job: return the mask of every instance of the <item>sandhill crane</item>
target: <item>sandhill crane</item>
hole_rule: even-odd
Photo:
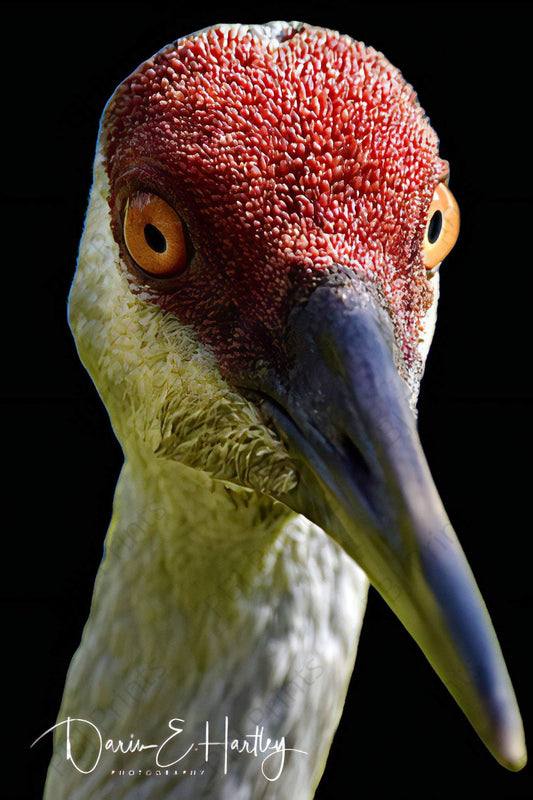
[[[489,617],[433,484],[416,432],[416,397],[435,323],[440,263],[454,243],[459,226],[457,206],[448,187],[448,166],[412,89],[382,54],[335,32],[297,23],[276,22],[260,26],[219,25],[174,42],[143,64],[115,92],[104,112],[95,163],[94,182],[70,305],[70,321],[82,359],[97,385],[125,454],[90,617],[68,675],[46,792],[47,800],[83,798],[311,798],[322,773],[352,670],[370,580],[418,643],[491,751],[508,769],[521,769],[526,757],[520,716]]]

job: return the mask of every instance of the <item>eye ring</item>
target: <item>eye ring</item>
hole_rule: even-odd
[[[446,185],[441,182],[436,187],[428,213],[422,248],[422,259],[430,277],[434,273],[441,262],[448,254],[454,246],[458,236],[460,224],[460,217],[458,205],[453,195]]]
[[[184,227],[179,216],[172,206],[156,194],[139,191],[130,196],[126,203],[123,226],[124,241],[131,258],[145,272],[154,277],[168,277],[177,275],[184,271],[188,263],[187,245]]]

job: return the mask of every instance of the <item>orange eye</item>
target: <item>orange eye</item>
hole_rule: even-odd
[[[137,192],[128,199],[124,220],[124,239],[130,255],[141,269],[154,276],[165,277],[178,274],[184,270],[187,264],[187,250],[184,229],[179,216],[171,206],[157,195],[145,192]]]
[[[430,271],[437,267],[451,250],[456,242],[459,232],[460,218],[458,206],[451,192],[444,183],[439,183],[435,190],[429,210],[427,223],[424,235],[422,250],[423,259],[426,269]]]

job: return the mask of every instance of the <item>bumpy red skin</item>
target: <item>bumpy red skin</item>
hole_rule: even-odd
[[[253,368],[259,363],[283,360],[283,325],[296,298],[339,264],[371,278],[388,304],[407,365],[414,364],[422,319],[433,296],[420,253],[428,208],[436,185],[447,172],[447,164],[438,157],[438,142],[411,88],[381,54],[335,32],[295,24],[275,47],[244,31],[212,29],[170,45],[144,64],[117,90],[106,111],[103,123],[113,225],[133,289],[195,329],[201,340],[214,350],[223,372],[231,376]],[[186,272],[171,279],[148,279],[131,261],[123,243],[122,220],[126,196],[137,189],[155,192],[172,204],[185,221],[195,253]]]

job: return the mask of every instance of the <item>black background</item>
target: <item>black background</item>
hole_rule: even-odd
[[[441,139],[441,154],[451,162],[451,185],[462,211],[461,239],[443,267],[439,320],[420,399],[420,433],[434,476],[494,620],[530,735],[533,726],[531,676],[532,593],[531,588],[531,285],[532,173],[530,28],[528,3],[347,3],[226,3],[207,11],[207,3],[148,3],[2,3],[4,29],[0,78],[4,141],[1,152],[2,238],[2,338],[4,487],[3,566],[4,708],[14,707],[3,724],[10,749],[2,755],[2,797],[27,800],[41,797],[51,741],[29,748],[30,743],[55,721],[67,668],[86,618],[121,458],[103,407],[77,358],[66,322],[66,306],[88,194],[99,116],[114,87],[144,59],[173,39],[215,22],[263,22],[273,19],[299,19],[341,30],[383,51],[415,88]],[[512,775],[497,764],[481,744],[408,635],[379,597],[372,591],[347,705],[317,798],[533,797],[531,769]]]

